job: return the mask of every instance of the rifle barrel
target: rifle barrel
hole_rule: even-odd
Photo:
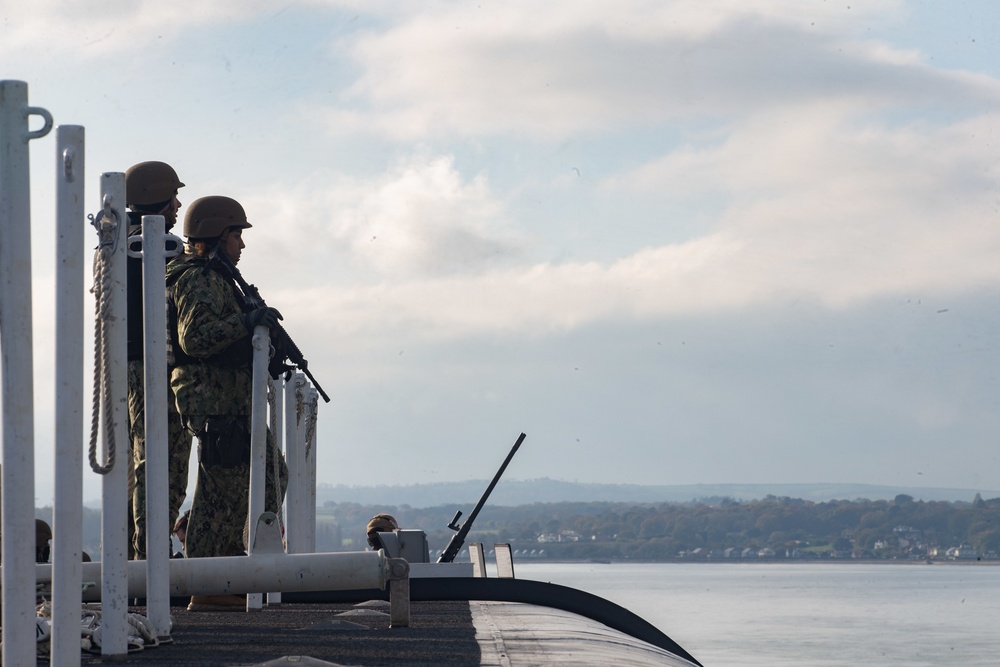
[[[526,437],[525,433],[522,432],[518,438],[501,466],[498,470],[481,498],[463,525],[471,525],[475,520],[498,482],[515,454]]]
[[[326,403],[329,403],[331,399],[322,388],[313,376],[306,366],[299,367],[309,379],[314,387]]]
[[[454,526],[462,512],[458,512],[449,527],[457,531],[452,537],[437,562],[442,563],[453,562],[471,529],[472,525],[491,493],[527,435],[522,432],[472,512],[460,528]]]

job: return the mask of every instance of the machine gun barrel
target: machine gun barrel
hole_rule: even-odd
[[[457,532],[451,539],[437,562],[442,563],[452,563],[464,544],[466,538],[476,518],[515,454],[527,435],[522,432],[515,443],[472,512],[461,527],[456,524],[461,516],[461,511],[457,512],[448,527]]]

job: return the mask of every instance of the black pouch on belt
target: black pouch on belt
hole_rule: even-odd
[[[225,417],[209,417],[199,437],[201,444],[201,463],[206,466],[216,467],[228,469],[244,464],[249,465],[251,448],[249,431],[245,419]]]

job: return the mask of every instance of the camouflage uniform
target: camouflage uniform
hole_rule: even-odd
[[[145,479],[144,386],[144,361],[130,360],[128,366],[128,404],[132,450],[133,475],[130,480],[133,523],[134,523],[133,548],[136,558],[144,559],[146,555],[145,506]],[[168,385],[167,400],[168,492],[168,517],[170,528],[174,524],[186,496],[192,440],[191,434],[183,426],[172,389]]]
[[[214,270],[205,271],[206,257],[181,256],[170,262],[167,271],[169,299],[168,317],[175,362],[170,381],[186,426],[199,436],[199,467],[187,532],[185,549],[187,557],[226,556],[240,553],[244,547],[244,529],[247,521],[249,474],[249,431],[251,407],[252,360],[251,338],[241,317],[242,311],[229,280]],[[265,509],[279,513],[287,481],[287,468],[272,436],[268,432]],[[224,432],[226,436],[217,440],[212,434]]]
[[[145,459],[144,402],[144,353],[142,269],[142,259],[129,257],[127,264],[128,403],[131,456],[131,471],[128,484],[129,500],[129,512],[133,519],[129,527],[129,556],[143,560],[146,555]],[[169,535],[186,495],[192,438],[181,422],[173,393],[168,384],[166,403],[167,407],[168,487],[168,520],[167,531]],[[141,234],[141,218],[144,213],[130,212],[129,236]]]

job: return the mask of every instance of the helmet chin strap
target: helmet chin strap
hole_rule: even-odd
[[[174,211],[172,217],[165,215],[173,206],[173,202],[177,195],[175,191],[173,196],[165,205],[161,210],[156,213],[156,215],[163,215],[165,223],[164,228],[165,232],[169,231],[176,223],[176,211]]]

